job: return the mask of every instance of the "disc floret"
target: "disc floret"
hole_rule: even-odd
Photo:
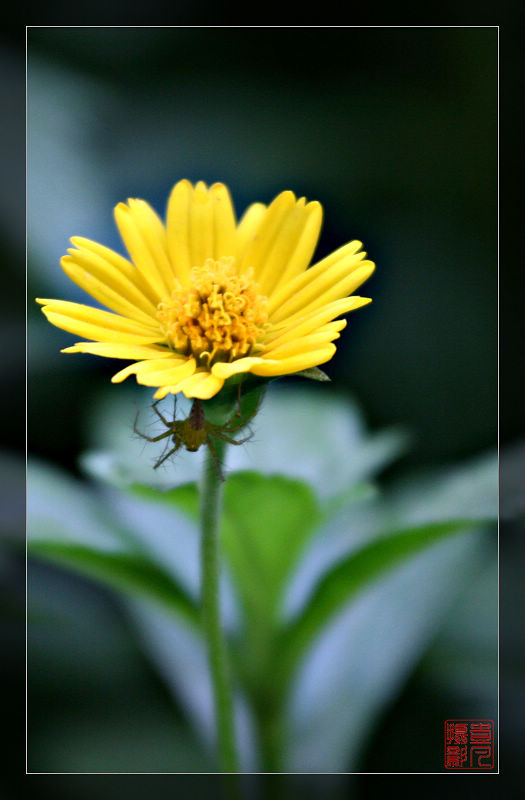
[[[252,269],[241,275],[236,272],[233,258],[222,258],[218,261],[208,258],[203,266],[191,269],[189,285],[183,287],[177,279],[171,296],[161,301],[158,307],[157,316],[173,349],[185,355],[193,355],[200,365],[209,367],[219,361],[230,362],[247,355],[251,352],[267,326],[267,298],[259,293]]]

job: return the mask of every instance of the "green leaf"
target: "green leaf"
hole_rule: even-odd
[[[225,554],[232,571],[237,591],[248,614],[266,623],[275,619],[286,581],[310,534],[321,518],[321,513],[313,492],[307,484],[282,476],[265,476],[255,472],[239,472],[229,476],[225,486],[221,538]],[[198,515],[198,488],[194,482],[166,491],[160,491],[140,485],[134,485],[129,488],[138,496],[175,506],[194,520]]]
[[[355,483],[368,480],[406,448],[407,436],[400,430],[391,430],[369,434],[356,404],[329,391],[327,385],[312,382],[283,388],[270,387],[261,410],[253,422],[254,438],[241,447],[232,447],[227,449],[227,468],[236,470],[256,469],[267,474],[283,474],[309,483],[321,499],[328,499],[347,491]]]
[[[172,489],[164,490],[138,484],[131,484],[126,489],[137,496],[145,499],[168,504],[177,508],[192,519],[198,519],[198,513],[199,495],[197,482],[182,484]]]
[[[327,382],[331,381],[330,377],[323,371],[317,367],[312,367],[293,374],[298,377],[302,377],[316,381],[323,382]]]
[[[28,489],[27,512],[28,547],[29,553],[75,569],[113,588],[146,597],[177,613],[193,623],[197,622],[195,605],[182,588],[176,577],[170,575],[161,562],[157,563],[146,546],[129,527],[121,524],[103,495],[99,494],[55,467],[31,460],[28,464]]]
[[[463,463],[425,472],[420,471],[406,476],[392,486],[385,500],[390,518],[397,519],[396,526],[420,525],[424,523],[460,519],[477,519],[486,521],[498,519],[498,457],[496,452],[490,452]]]
[[[370,584],[337,613],[312,644],[293,678],[293,690],[286,696],[288,743],[284,772],[359,772],[363,756],[370,744],[370,737],[386,707],[390,707],[401,692],[441,627],[447,614],[456,615],[461,591],[469,586],[486,561],[488,538],[480,529],[479,535],[462,535],[445,538],[400,564]]]
[[[74,569],[89,577],[97,580],[112,588],[155,601],[168,610],[177,614],[195,626],[199,624],[199,610],[171,577],[140,553],[106,552],[89,547],[71,543],[39,539],[29,544],[29,553]]]
[[[31,762],[30,771],[80,774],[99,773],[155,774],[170,773],[217,773],[218,766],[210,750],[197,740],[190,728],[177,720],[170,705],[164,700],[164,707],[157,708],[143,690],[141,695],[134,694],[132,703],[119,702],[112,696],[105,703],[99,698],[88,713],[75,709],[56,714],[57,724],[36,726],[30,756]]]
[[[229,476],[224,489],[223,516],[221,530],[221,545],[233,578],[234,587],[243,607],[246,623],[242,643],[250,663],[248,670],[254,682],[268,669],[268,660],[273,652],[273,639],[277,626],[277,620],[288,579],[313,530],[321,518],[321,512],[314,494],[307,484],[280,475],[266,476],[253,472],[239,472]],[[198,492],[195,484],[188,484],[166,492],[160,492],[147,487],[135,486],[132,490],[144,497],[173,505],[191,517],[196,519],[198,512]]]
[[[339,512],[348,510],[359,504],[379,498],[379,489],[375,484],[369,481],[362,481],[351,486],[345,491],[327,500],[323,505],[323,512],[325,520],[328,520]]]
[[[442,539],[479,528],[479,521],[461,520],[438,524],[431,524],[395,532],[362,547],[335,566],[320,579],[307,604],[299,613],[295,619],[282,630],[277,648],[279,667],[276,671],[284,682],[289,678],[308,646],[332,616],[354,596],[388,571]]]
[[[227,447],[224,469],[225,473],[256,469],[268,475],[279,473],[312,484],[320,498],[327,499],[345,492],[354,484],[371,478],[407,449],[407,434],[400,430],[392,429],[370,434],[357,404],[349,398],[334,394],[327,386],[317,382],[278,386],[267,380],[257,383],[256,376],[247,376],[242,384],[241,393],[244,415],[249,416],[250,410],[246,404],[258,402],[258,391],[269,387],[260,408],[250,424],[254,437],[240,447]],[[163,432],[163,425],[148,408],[152,398],[141,393],[144,388],[130,385],[117,394],[112,388],[87,410],[86,432],[91,448],[81,459],[81,467],[92,478],[118,488],[126,487],[133,483],[164,489],[199,479],[202,472],[203,447],[196,454],[181,450],[158,470],[151,469],[164,450],[165,441],[150,443],[133,434],[133,423],[136,411],[140,410],[139,429],[153,436]],[[177,397],[177,417],[182,418],[190,412],[190,401],[183,397]],[[237,400],[238,387],[228,385],[227,405],[231,412]],[[215,422],[214,404],[207,401],[206,407]],[[165,409],[168,416],[172,413],[172,400],[167,398]],[[222,389],[215,401],[220,404],[223,394]]]
[[[235,473],[227,482],[225,489],[222,539],[224,548],[233,573],[237,589],[245,607],[251,615],[273,620],[276,616],[286,580],[320,515],[313,492],[305,483],[281,476],[263,476],[254,472]]]

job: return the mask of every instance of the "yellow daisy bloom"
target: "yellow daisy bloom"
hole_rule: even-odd
[[[347,323],[338,317],[372,301],[352,294],[372,273],[376,265],[366,259],[360,242],[352,241],[308,269],[321,229],[322,207],[318,202],[307,202],[290,191],[281,192],[268,206],[254,202],[237,223],[228,188],[219,182],[211,186],[182,180],[175,185],[168,201],[166,225],[144,200],[132,199],[115,207],[115,220],[131,260],[126,259],[109,248],[82,237],[72,237],[73,248],[60,260],[65,273],[77,284],[113,313],[73,302],[38,299],[48,320],[56,326],[86,339],[62,350],[69,353],[81,352],[134,361],[111,378],[116,383],[135,373],[138,383],[156,388],[155,399],[182,392],[189,398],[209,399],[218,393],[229,377],[245,372],[270,378],[301,371],[327,362],[337,350],[333,342]]]

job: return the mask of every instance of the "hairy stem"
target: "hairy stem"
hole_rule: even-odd
[[[221,771],[225,773],[238,773],[239,769],[236,751],[233,717],[233,705],[226,642],[220,619],[219,590],[219,573],[220,569],[218,537],[221,513],[222,481],[219,462],[223,458],[224,442],[214,440],[214,453],[207,446],[202,479],[200,505],[201,549],[201,599],[204,631],[207,643],[209,664],[214,700],[217,738]],[[230,790],[236,791],[230,783]]]

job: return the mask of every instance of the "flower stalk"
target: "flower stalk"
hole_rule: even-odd
[[[221,440],[214,440],[215,455],[210,448],[206,447],[200,497],[201,561],[201,598],[204,634],[207,644],[209,665],[215,709],[216,731],[221,771],[225,773],[239,773],[239,767],[236,749],[233,715],[233,702],[226,643],[220,617],[219,582],[220,569],[219,550],[219,529],[221,516],[222,482],[218,461],[222,461],[225,445]]]

